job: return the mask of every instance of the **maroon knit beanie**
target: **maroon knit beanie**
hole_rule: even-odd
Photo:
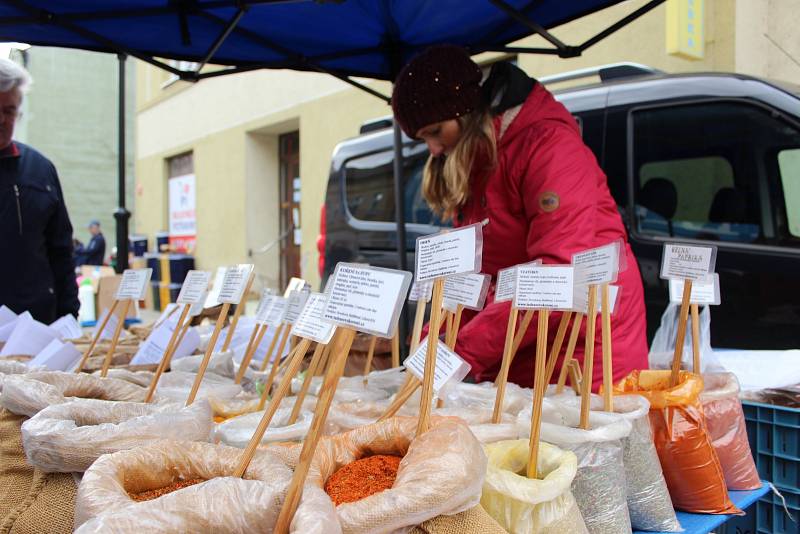
[[[452,45],[437,45],[427,49],[415,57],[402,69],[395,82],[392,97],[392,104],[394,116],[402,129],[409,137],[415,138],[420,128],[439,122],[456,118],[468,114],[481,106],[481,70],[464,48]]]

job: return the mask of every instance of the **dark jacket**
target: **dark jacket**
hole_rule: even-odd
[[[77,315],[79,307],[72,254],[72,228],[55,167],[49,160],[35,150],[21,143],[15,143],[16,149],[6,150],[0,157],[0,302],[18,313],[28,310],[36,320],[48,323],[67,313]]]
[[[87,246],[80,246],[75,251],[75,265],[103,265],[106,243],[102,233],[92,236]]]

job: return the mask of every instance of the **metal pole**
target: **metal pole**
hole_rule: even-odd
[[[119,107],[118,112],[118,207],[114,214],[116,221],[116,235],[117,251],[116,272],[121,273],[128,268],[128,252],[129,248],[128,235],[128,228],[130,213],[126,208],[126,166],[125,151],[126,147],[125,136],[125,76],[126,54],[118,54]]]
[[[402,133],[398,122],[394,120],[394,154],[393,163],[394,185],[396,228],[397,240],[398,266],[399,270],[407,270],[407,261],[405,219],[404,184],[403,170]],[[407,354],[406,340],[408,331],[407,314],[404,308],[399,320],[399,333],[401,355],[403,359]]]

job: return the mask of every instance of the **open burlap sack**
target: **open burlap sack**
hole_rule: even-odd
[[[79,399],[74,401],[45,408],[23,424],[22,431],[23,446],[30,464],[49,472],[83,472],[101,455],[141,446],[158,439],[175,439],[193,441],[209,441],[213,427],[211,409],[207,402],[199,401],[188,407],[175,404],[151,404],[127,402],[112,402],[89,399]]]
[[[122,380],[94,376],[81,373],[70,373],[55,371],[30,373],[23,375],[7,376],[3,384],[3,390],[0,396],[0,404],[14,413],[22,415],[31,416],[48,406],[67,402],[76,398],[123,401],[142,402],[146,395],[146,389]]]
[[[128,533],[132,532],[163,533],[212,532],[219,533],[271,533],[293,473],[281,459],[267,449],[259,449],[242,479],[230,476],[238,464],[242,451],[234,448],[197,442],[161,440],[147,446],[102,456],[86,471],[79,487],[75,510],[75,526],[78,533]],[[149,501],[134,502],[128,494],[165,487],[178,480],[187,480],[202,477],[205,482],[170,493]]]
[[[336,508],[339,524],[345,534],[366,532],[379,533],[408,529],[440,515],[453,515],[472,508],[478,504],[486,468],[486,457],[481,446],[464,422],[455,418],[433,418],[432,428],[419,437],[415,437],[417,422],[416,418],[397,417],[356,429],[349,432],[321,440],[314,456],[306,484],[322,489],[326,480],[339,468],[363,457],[386,454],[403,456],[393,487],[355,502],[341,504]],[[295,532],[305,532],[305,528],[311,529],[310,514],[316,511],[301,502],[292,526]]]
[[[411,534],[503,534],[508,533],[479,505],[462,512],[451,516],[441,515],[427,521],[415,527],[411,530]]]

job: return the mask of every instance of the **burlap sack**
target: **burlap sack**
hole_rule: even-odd
[[[508,532],[500,526],[480,505],[452,516],[440,515],[417,526],[412,529],[411,534],[505,534]]]
[[[24,416],[16,415],[5,409],[0,409],[0,534],[68,533],[72,531],[73,513],[77,486],[71,474],[49,474],[29,466],[26,462],[22,444],[20,427],[25,420]]]
[[[191,441],[209,441],[213,427],[211,409],[206,401],[198,401],[189,407],[173,404],[152,404],[125,402],[112,402],[89,399],[79,399],[74,401],[45,408],[22,425],[22,440],[29,463],[47,472],[83,472],[101,455],[141,446],[158,439],[175,439]]]
[[[279,457],[264,449],[258,450],[242,479],[229,476],[238,464],[242,451],[234,448],[206,443],[162,440],[143,447],[102,456],[86,472],[79,487],[75,510],[75,525],[78,533],[128,533],[132,532],[163,533],[212,532],[218,533],[271,532],[280,510],[292,473]],[[205,478],[206,482],[182,489],[145,502],[134,502],[128,494],[164,487],[178,480],[194,479]]]
[[[486,468],[486,457],[480,445],[464,422],[454,418],[434,418],[431,430],[415,438],[417,422],[415,418],[397,417],[319,441],[306,484],[322,488],[326,480],[339,468],[365,456],[380,454],[391,454],[404,456],[393,487],[355,502],[342,504],[336,508],[339,523],[344,533],[370,532],[381,533],[415,526],[442,514],[451,515],[470,509],[478,504]],[[314,511],[303,505],[302,500],[295,517],[298,528],[309,523],[304,516]]]
[[[6,377],[0,399],[2,406],[16,414],[31,416],[48,406],[62,403],[79,398],[142,402],[146,395],[146,389],[128,382],[111,378],[102,378],[81,373],[70,373],[53,371],[31,373]]]

